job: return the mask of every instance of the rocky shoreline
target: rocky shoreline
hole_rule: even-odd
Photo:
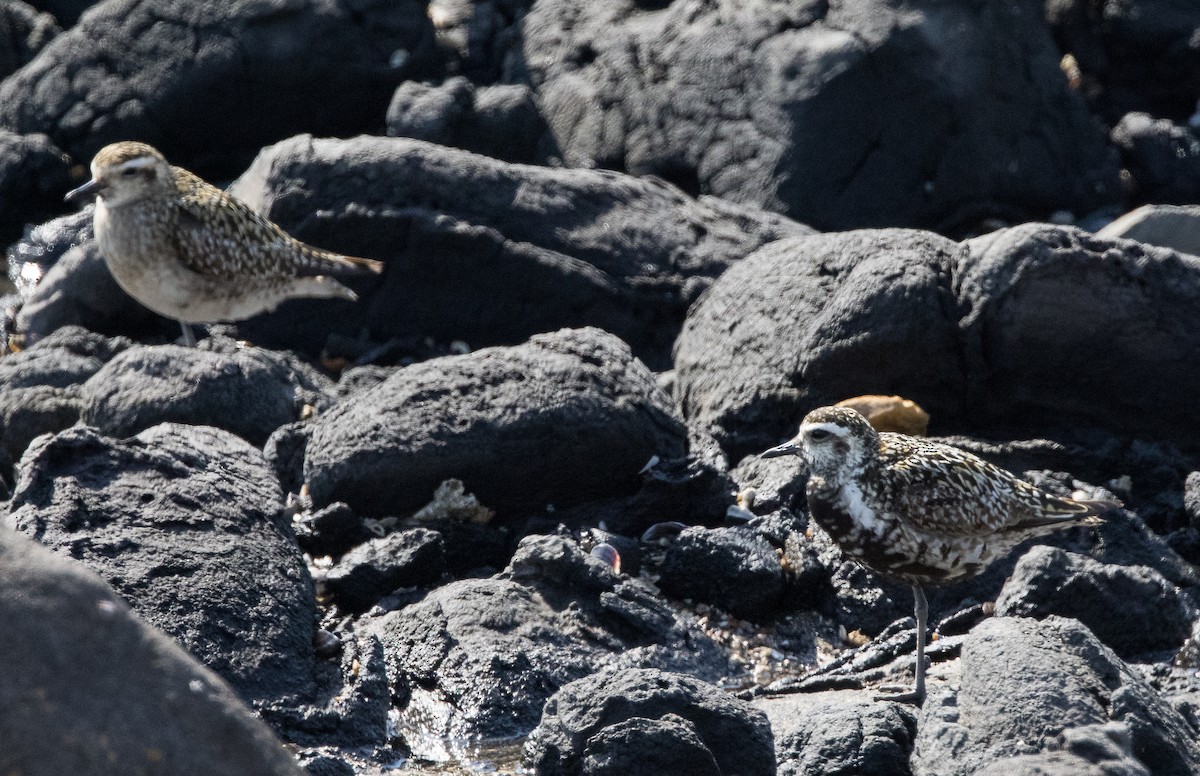
[[[389,772],[599,774],[1192,774],[1200,771],[1200,453],[1193,399],[1200,382],[1199,140],[1188,121],[1200,95],[1200,13],[1155,0],[1115,3],[1056,2],[639,3],[254,0],[198,5],[166,0],[61,1],[0,7],[0,237],[9,259],[0,404],[0,772],[362,775]],[[1123,501],[1103,523],[1024,546],[972,581],[931,590],[930,695],[921,707],[872,699],[875,687],[912,681],[911,593],[854,565],[808,517],[796,462],[758,459],[814,407],[865,394],[901,394],[930,412],[930,432],[1060,494]],[[127,137],[149,141],[311,244],[386,262],[383,276],[353,281],[360,301],[294,301],[249,321],[211,326],[196,349],[176,345],[177,325],[144,309],[115,284],[91,236],[91,218],[60,203],[98,147]]]

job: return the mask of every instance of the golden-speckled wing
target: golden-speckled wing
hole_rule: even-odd
[[[332,272],[363,270],[379,273],[383,264],[372,260],[344,256],[312,247],[293,238],[276,225],[247,205],[183,168],[173,167],[180,195],[176,236],[180,259],[192,270],[204,276],[226,279],[239,278],[288,278]]]
[[[888,509],[916,530],[961,537],[986,535],[1009,530],[1017,531],[1059,524],[1069,524],[1119,505],[1114,502],[1073,501],[1044,493],[1032,485],[968,452],[947,445],[886,433],[881,435],[880,461],[891,471],[887,480],[889,493],[880,494]]]

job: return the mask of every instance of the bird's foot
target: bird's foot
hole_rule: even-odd
[[[886,685],[877,689],[876,693],[872,695],[873,700],[903,703],[908,703],[919,706],[923,703],[926,694],[923,688],[916,688],[905,686],[894,686]]]

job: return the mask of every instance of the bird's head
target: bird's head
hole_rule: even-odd
[[[806,415],[801,423],[798,434],[792,440],[763,452],[759,457],[766,458],[788,455],[800,455],[806,460],[812,473],[829,481],[836,481],[847,475],[857,474],[865,468],[878,452],[879,436],[863,415],[849,408],[828,406],[816,409]]]
[[[107,145],[97,153],[91,164],[92,180],[65,195],[68,202],[94,194],[100,196],[107,208],[113,208],[155,196],[174,187],[174,175],[166,158],[152,146],[138,142],[127,141]]]

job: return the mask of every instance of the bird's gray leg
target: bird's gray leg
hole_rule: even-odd
[[[183,339],[185,347],[196,347],[197,342],[193,331],[191,325],[183,321],[179,321],[183,334]]]
[[[915,679],[914,687],[911,691],[895,693],[891,692],[882,692],[874,696],[876,700],[921,704],[925,697],[925,646],[928,615],[928,604],[923,589],[919,586],[913,584],[912,588],[915,600],[914,617],[916,624],[916,656]]]

